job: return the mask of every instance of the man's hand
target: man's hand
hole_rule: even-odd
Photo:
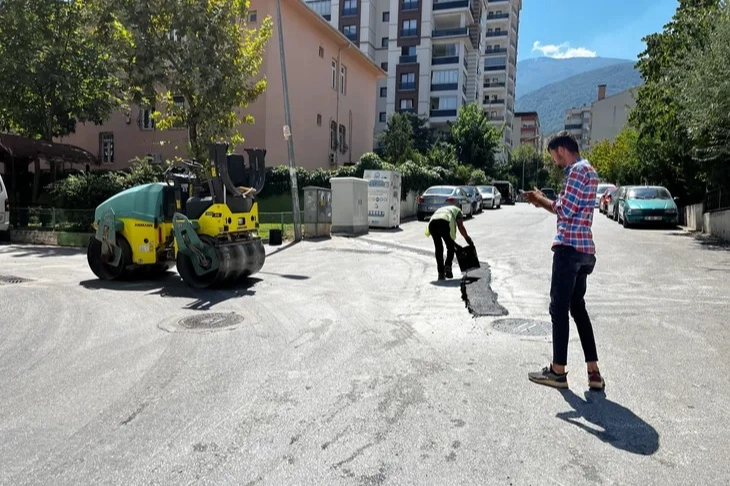
[[[468,236],[465,236],[465,239],[468,245],[470,246],[474,246],[472,239]]]
[[[541,191],[536,188],[532,188],[534,190],[525,192],[524,194],[528,202],[536,207],[544,209],[552,213],[554,212],[552,208],[552,201],[544,195]]]

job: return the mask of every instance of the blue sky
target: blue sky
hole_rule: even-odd
[[[518,60],[547,55],[551,57],[608,57],[635,60],[645,46],[641,39],[648,34],[661,31],[663,26],[670,21],[678,5],[678,0],[523,0],[520,22]]]

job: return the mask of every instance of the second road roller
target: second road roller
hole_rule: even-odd
[[[265,150],[247,150],[249,165],[241,154],[228,154],[228,144],[212,144],[208,166],[188,160],[169,167],[165,172],[165,182],[145,184],[130,188],[111,197],[96,208],[93,226],[96,232],[90,239],[87,250],[87,261],[94,274],[102,280],[132,279],[162,273],[175,266],[182,280],[194,288],[226,286],[243,281],[261,270],[265,261],[265,249],[258,231],[259,227],[257,195],[265,184]]]

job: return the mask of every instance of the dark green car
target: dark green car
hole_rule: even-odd
[[[676,226],[678,222],[678,208],[675,200],[664,186],[632,186],[622,194],[617,202],[618,206],[618,221],[625,227],[636,225],[657,225]]]

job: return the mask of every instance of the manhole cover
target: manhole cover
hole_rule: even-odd
[[[181,327],[185,329],[198,330],[215,330],[234,326],[243,322],[244,318],[236,313],[205,313],[207,314],[194,315],[179,320],[178,322]]]
[[[552,326],[550,322],[541,321],[529,319],[513,318],[507,318],[494,321],[493,326],[496,330],[507,333],[525,336],[541,336],[550,335],[552,332]]]
[[[0,275],[0,284],[17,284],[29,282],[32,280],[24,278],[13,276]]]

